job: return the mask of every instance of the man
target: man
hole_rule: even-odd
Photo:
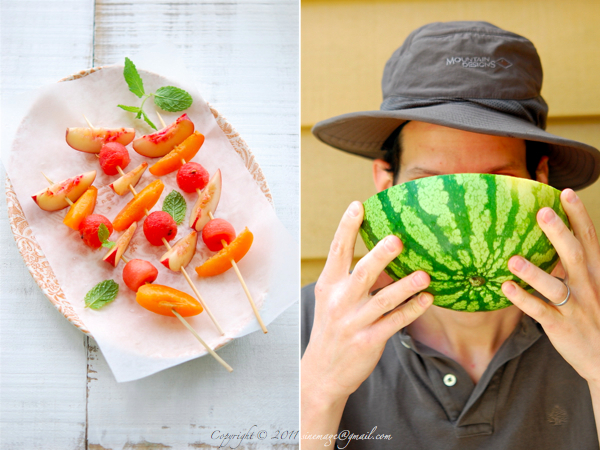
[[[589,215],[573,190],[593,184],[600,172],[600,152],[593,147],[544,132],[547,107],[540,94],[543,73],[536,50],[529,40],[484,22],[431,23],[414,31],[388,61],[382,80],[384,100],[380,111],[347,114],[318,123],[313,131],[318,138],[334,147],[374,159],[373,172],[377,190],[422,177],[458,173],[492,173],[532,179],[563,189],[561,201],[575,233],[571,233],[551,209],[543,207],[536,216],[540,227],[556,248],[562,261],[550,276],[519,256],[509,259],[509,270],[536,289],[546,300],[529,294],[513,282],[504,282],[501,290],[514,305],[494,312],[467,313],[432,306],[433,296],[426,292],[430,276],[420,270],[394,283],[382,270],[402,251],[401,237],[389,236],[358,262],[353,272],[349,273],[356,236],[363,217],[362,204],[354,201],[341,219],[325,267],[316,285],[303,288],[302,449],[322,448],[337,444],[338,448],[405,449],[598,449],[600,422],[600,245]]]

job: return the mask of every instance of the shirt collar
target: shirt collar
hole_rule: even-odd
[[[524,314],[511,334],[502,345],[496,354],[492,362],[497,359],[501,359],[505,362],[517,356],[522,353],[534,343],[542,335],[541,326],[530,317]],[[446,358],[448,357],[422,343],[414,339],[408,334],[404,327],[400,332],[395,335],[404,348],[409,349],[422,356],[439,357]]]

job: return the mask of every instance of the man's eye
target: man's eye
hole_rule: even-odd
[[[430,175],[422,174],[424,175],[420,175],[416,176],[410,178],[409,181],[412,181],[424,178],[432,177],[433,176],[437,176],[432,174]]]

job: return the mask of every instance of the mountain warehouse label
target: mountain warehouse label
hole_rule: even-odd
[[[463,57],[455,56],[446,58],[446,65],[452,65],[459,64],[463,67],[472,68],[495,68],[499,66],[505,69],[507,69],[513,65],[511,62],[502,57],[496,60],[493,60],[489,57],[481,57],[477,56],[473,57]]]

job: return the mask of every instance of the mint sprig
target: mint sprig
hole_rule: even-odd
[[[99,227],[98,232],[98,237],[101,243],[102,243],[102,247],[110,249],[114,247],[117,243],[108,240],[110,233],[106,225],[102,223]]]
[[[163,203],[162,211],[166,212],[172,216],[175,221],[177,225],[181,224],[185,218],[187,206],[185,200],[181,194],[178,191],[174,190],[168,194]]]
[[[123,74],[130,91],[142,100],[141,106],[116,105],[126,111],[136,113],[136,119],[143,118],[149,126],[156,130],[158,129],[152,122],[143,110],[144,104],[148,98],[153,97],[155,105],[164,110],[170,112],[177,112],[182,111],[192,106],[193,100],[190,94],[184,90],[173,86],[165,86],[160,88],[154,93],[146,94],[144,88],[142,79],[132,61],[126,57],[125,60],[125,66]]]
[[[110,279],[111,280],[106,280],[99,283],[95,286],[86,294],[84,299],[86,307],[97,310],[114,301],[118,294],[119,286],[114,280]]]

